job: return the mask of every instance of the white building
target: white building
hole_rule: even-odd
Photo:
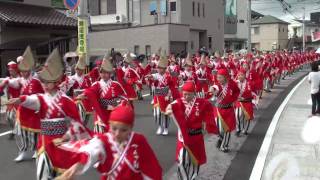
[[[89,35],[89,45],[91,50],[95,51],[113,48],[118,49],[127,49],[138,54],[145,54],[149,55],[157,51],[160,47],[168,52],[177,53],[184,51],[188,51],[193,53],[203,46],[207,47],[210,51],[223,50],[224,38],[224,8],[224,4],[223,0],[127,0],[90,0],[89,3],[91,26],[92,31]]]

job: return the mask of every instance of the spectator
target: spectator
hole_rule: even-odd
[[[312,116],[320,113],[319,109],[320,107],[320,95],[319,91],[320,79],[320,74],[318,64],[315,62],[314,61],[311,65],[311,72],[309,73],[308,80],[311,85],[311,90],[312,108],[312,114],[309,116]]]

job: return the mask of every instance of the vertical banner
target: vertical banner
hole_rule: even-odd
[[[237,0],[226,0],[225,3],[225,33],[228,34],[236,34],[237,32]]]
[[[78,53],[81,54],[86,54],[87,52],[87,32],[88,30],[87,21],[86,19],[78,18]]]

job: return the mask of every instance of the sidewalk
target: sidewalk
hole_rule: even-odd
[[[273,134],[267,134],[265,138],[271,138],[271,142],[267,154],[260,152],[264,151],[261,148],[255,166],[263,166],[263,171],[257,173],[255,172],[251,174],[251,180],[275,180],[279,179],[302,180],[313,180],[320,179],[320,148],[319,143],[313,144],[309,144],[304,141],[301,134],[309,115],[311,114],[311,105],[307,105],[310,98],[310,86],[307,80],[305,79],[292,95],[282,112],[275,127]],[[258,162],[264,155],[265,162]],[[313,127],[318,129],[320,134],[320,127]],[[268,131],[273,128],[270,126]]]

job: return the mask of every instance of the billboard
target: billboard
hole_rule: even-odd
[[[237,32],[237,0],[226,0],[225,9],[225,34],[236,34]]]

